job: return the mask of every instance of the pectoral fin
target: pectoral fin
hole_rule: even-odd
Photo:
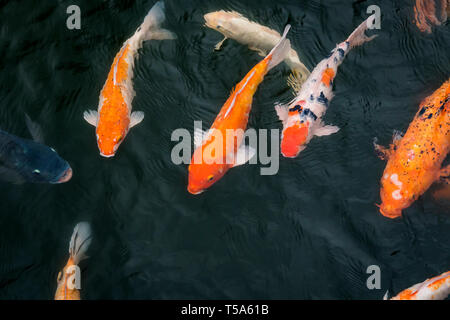
[[[249,49],[257,52],[258,54],[259,55],[263,57],[266,57],[268,53],[265,51],[259,48],[255,47],[249,47]]]
[[[236,167],[244,164],[251,160],[256,154],[256,150],[248,145],[242,144],[238,150],[235,156],[233,167]]]
[[[287,121],[289,114],[288,107],[284,105],[279,104],[275,106],[276,113],[277,113],[279,120],[283,122]]]
[[[83,113],[83,116],[85,120],[86,121],[90,124],[95,127],[97,127],[98,121],[98,112],[93,110],[88,110]]]
[[[136,112],[132,112],[130,119],[130,125],[129,127],[131,128],[137,125],[143,121],[144,117],[144,112],[140,111],[134,111]]]
[[[317,136],[327,136],[336,133],[340,130],[340,128],[336,126],[326,125],[327,126],[322,126],[316,129],[315,128],[314,134]]]
[[[218,43],[215,45],[215,50],[217,51],[221,50],[221,48],[226,40],[229,38],[225,36],[223,40],[222,40]]]
[[[390,158],[391,154],[391,150],[382,146],[377,143],[379,139],[375,138],[374,139],[373,144],[378,157],[382,160],[387,160]]]
[[[199,128],[195,128],[194,131],[194,144],[195,148],[197,148],[201,146],[209,137],[212,131],[211,129],[207,131],[205,131]]]
[[[5,182],[10,182],[14,184],[21,184],[25,183],[25,179],[18,173],[12,169],[2,166],[0,166],[0,180],[7,181]]]
[[[34,141],[44,144],[44,137],[42,129],[40,125],[32,121],[28,115],[26,113],[25,116],[26,124],[31,135]]]
[[[450,165],[447,165],[447,166],[441,169],[439,173],[439,178],[445,182],[445,183],[450,184]]]

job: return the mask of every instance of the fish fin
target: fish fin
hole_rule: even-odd
[[[391,154],[391,150],[382,146],[378,144],[378,139],[375,137],[373,142],[375,150],[375,153],[376,151],[378,157],[382,160],[387,160],[390,158]]]
[[[404,133],[400,131],[396,130],[394,130],[393,133],[393,142],[396,143],[402,139],[404,135]]]
[[[270,70],[275,67],[285,59],[289,52],[290,52],[291,48],[290,40],[286,38],[291,26],[288,24],[285,29],[283,35],[280,40],[278,44],[272,49],[265,59],[269,60],[268,67],[267,65],[267,70]]]
[[[44,144],[44,135],[41,126],[35,122],[33,122],[27,114],[25,114],[25,118],[27,127],[34,141]]]
[[[87,122],[92,125],[92,126],[97,127],[98,121],[98,112],[93,110],[88,110],[83,113],[83,117],[85,120]]]
[[[388,300],[389,298],[389,291],[388,289],[383,297],[383,300]]]
[[[24,178],[18,173],[12,169],[2,166],[0,166],[0,180],[1,180],[15,184],[22,184],[26,182]]]
[[[220,42],[216,44],[214,50],[217,51],[221,50],[222,47],[224,43],[224,42],[229,38],[225,36]]]
[[[137,125],[143,121],[144,117],[144,112],[140,111],[136,111],[131,113],[130,122],[129,128],[131,128]]]
[[[340,128],[336,126],[327,125],[323,125],[314,130],[314,135],[319,136],[327,136],[336,133],[340,130]]]
[[[265,57],[267,54],[267,52],[259,48],[252,46],[253,47],[249,47],[249,49],[257,52],[258,54],[259,55],[263,57]]]
[[[165,9],[165,5],[163,1],[159,1],[152,7],[141,25],[136,32],[137,38],[141,40],[147,40],[154,39],[158,40],[171,39],[175,39],[176,35],[171,32],[167,30],[161,29],[161,25],[165,20],[165,15],[164,11]]]
[[[256,150],[250,146],[245,144],[241,144],[241,145],[236,153],[234,161],[233,167],[236,167],[244,164],[251,160],[256,154]]]
[[[173,40],[177,39],[177,36],[172,32],[166,29],[157,29],[159,30],[152,31],[151,34],[151,39],[154,40]]]
[[[200,147],[203,143],[207,136],[209,131],[207,132],[199,128],[195,128],[194,131],[194,144],[195,148],[196,148]]]
[[[439,172],[439,178],[443,180],[448,184],[450,183],[449,179],[450,177],[450,165],[445,166],[447,167],[442,168]]]
[[[275,107],[276,112],[280,121],[282,121],[284,124],[286,122],[289,116],[288,106],[280,104],[277,104]]]
[[[82,260],[87,258],[86,253],[90,244],[92,239],[92,235],[91,230],[89,223],[85,222],[79,222],[75,227],[70,241],[69,250],[70,255],[76,265]]]
[[[351,49],[352,48],[361,45],[366,42],[368,42],[374,39],[374,38],[378,36],[376,35],[369,37],[365,34],[365,32],[369,27],[373,25],[376,18],[376,14],[373,14],[367,19],[362,23],[361,23],[357,29],[355,29],[353,33],[348,37],[347,41],[349,44]]]
[[[293,89],[293,92],[295,96],[299,93],[306,78],[304,78],[302,74],[296,70],[293,70],[289,77],[288,78],[287,83],[290,88]]]

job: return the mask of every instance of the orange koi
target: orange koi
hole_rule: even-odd
[[[255,155],[256,151],[252,148],[242,143],[244,138],[244,131],[247,126],[249,114],[251,110],[253,97],[259,85],[263,80],[265,75],[273,68],[283,61],[291,49],[290,42],[286,37],[291,25],[287,25],[282,37],[278,43],[266,57],[254,67],[250,71],[244,78],[235,88],[221,110],[207,134],[201,131],[195,132],[195,144],[196,146],[189,169],[189,176],[188,191],[192,194],[199,194],[221,179],[230,168],[246,163]],[[227,131],[229,130],[236,134],[233,138],[232,143],[225,143],[223,137],[227,137]]]
[[[140,111],[132,112],[132,102],[135,95],[132,82],[134,63],[138,51],[142,46],[143,41],[152,40],[174,39],[175,35],[169,31],[159,28],[165,19],[164,10],[164,3],[160,1],[154,5],[145,18],[143,23],[137,30],[133,36],[126,41],[115,58],[105,84],[100,94],[98,111],[89,110],[84,112],[84,119],[90,124],[96,127],[96,137],[100,155],[104,157],[113,157],[128,133],[129,129],[140,123],[144,118],[144,113]]]
[[[59,272],[57,280],[58,284],[54,300],[80,300],[80,287],[78,287],[77,278],[81,274],[76,274],[79,269],[78,265],[81,260],[87,258],[86,253],[91,242],[91,230],[90,225],[86,222],[81,222],[76,225],[70,241],[69,250],[70,256],[66,265],[61,272]]]
[[[388,161],[381,180],[381,190],[380,194],[382,202],[380,206],[380,211],[385,217],[396,218],[401,216],[402,210],[407,208],[423,194],[427,191],[430,186],[438,180],[448,178],[450,174],[450,165],[441,169],[443,163],[450,149],[450,79],[430,96],[423,101],[414,119],[403,138],[399,133],[394,133],[394,140],[389,149],[384,148],[375,143],[375,147],[382,159],[387,159]]]
[[[427,280],[421,283],[415,285],[401,292],[390,300],[443,300],[447,298],[450,294],[450,270],[436,277]]]

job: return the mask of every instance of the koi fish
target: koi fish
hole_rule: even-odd
[[[164,7],[164,3],[160,1],[154,5],[145,18],[144,21],[132,37],[126,41],[116,56],[113,63],[105,84],[100,94],[98,111],[89,110],[84,112],[84,119],[90,124],[96,127],[96,133],[98,148],[102,157],[113,157],[126,136],[130,128],[134,127],[143,121],[144,117],[144,113],[140,111],[132,112],[132,102],[135,95],[132,82],[133,74],[134,62],[139,50],[142,46],[143,41],[152,40],[175,39],[175,35],[169,31],[159,27],[165,21]]]
[[[259,85],[263,80],[265,75],[273,68],[283,61],[290,50],[290,42],[286,37],[291,25],[288,25],[285,29],[284,33],[280,41],[265,58],[254,67],[250,71],[241,82],[238,83],[216,118],[210,130],[206,134],[200,129],[194,132],[195,149],[189,169],[189,178],[188,191],[192,194],[199,194],[221,179],[230,168],[244,164],[252,158],[256,152],[253,148],[242,143],[244,138],[244,131],[247,126],[249,114],[251,110],[253,97]],[[222,138],[227,136],[228,129],[237,134],[233,139],[232,143],[225,142]]]
[[[80,277],[80,274],[75,274],[79,271],[78,265],[82,260],[87,258],[86,253],[91,242],[92,238],[90,225],[86,222],[80,222],[75,227],[70,241],[69,250],[70,256],[66,265],[61,272],[59,272],[57,280],[58,286],[55,295],[55,300],[80,300],[80,292],[79,281],[77,284],[77,277]]]
[[[215,46],[215,50],[219,50],[225,41],[229,38],[247,46],[252,50],[258,52],[261,56],[265,57],[270,50],[280,41],[281,35],[276,31],[267,27],[251,21],[236,11],[228,12],[220,9],[220,11],[212,12],[204,15],[205,25],[206,26],[223,34],[225,38]],[[285,61],[300,82],[306,81],[310,73],[306,66],[301,62],[297,53],[294,49],[291,49],[287,55]]]
[[[294,100],[286,105],[276,105],[275,109],[279,118],[283,124],[283,128],[281,146],[281,152],[284,157],[295,158],[306,146],[314,136],[325,136],[333,134],[339,131],[338,126],[324,125],[322,119],[326,112],[330,102],[333,97],[333,84],[338,68],[350,50],[355,47],[372,40],[376,36],[368,37],[364,34],[369,26],[373,25],[375,18],[374,14],[365,21],[350,35],[348,39],[340,44],[332,50],[330,56],[319,63],[313,71],[308,79],[303,85]]]
[[[385,217],[396,218],[401,216],[402,210],[407,208],[423,194],[432,184],[440,179],[448,178],[450,174],[450,165],[441,168],[450,148],[450,79],[430,96],[423,101],[416,115],[404,136],[398,132],[394,133],[394,140],[389,149],[382,147],[374,141],[375,148],[381,158],[388,161],[381,180],[381,190],[380,194],[382,202],[380,206],[380,211]]]
[[[44,145],[44,137],[40,126],[32,121],[27,115],[26,117],[26,124],[34,140],[24,139],[0,130],[0,180],[18,184],[27,183],[46,183],[55,184],[64,183],[70,180],[72,176],[72,170],[69,164],[57,154],[54,149]]]
[[[431,33],[433,25],[439,26],[447,20],[447,16],[450,10],[450,0],[416,0],[416,4],[414,8],[415,23],[420,31],[424,32]]]
[[[393,300],[443,300],[447,298],[450,294],[450,270],[436,277],[427,280],[421,283],[415,285],[403,291],[396,296],[390,299]],[[386,293],[385,299],[387,299],[387,295]]]

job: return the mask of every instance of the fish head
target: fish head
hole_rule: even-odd
[[[384,173],[381,183],[380,197],[382,202],[379,206],[380,210],[380,213],[386,217],[394,219],[402,216],[402,210],[408,208],[414,201],[413,197],[406,192],[402,182],[400,179],[398,174],[387,169]]]
[[[97,127],[96,133],[97,141],[98,148],[101,156],[107,158],[114,157],[119,147],[124,140],[128,132],[129,121],[117,121],[112,122],[104,121],[100,121]]]
[[[227,12],[222,10],[220,11],[212,12],[204,15],[205,23],[206,26],[223,34],[227,36],[231,36],[231,30],[233,30],[232,23],[233,25],[233,19],[236,18],[236,14],[232,12]]]
[[[293,158],[297,157],[300,152],[305,149],[308,141],[309,133],[309,122],[305,121],[296,121],[291,125],[284,128],[282,136],[281,147],[281,152],[283,156],[289,158]]]
[[[188,188],[187,187],[188,192],[195,195],[201,193],[207,189],[220,180],[229,168],[231,164],[222,163],[215,161],[205,161],[201,157],[202,161],[196,161],[196,153],[201,153],[201,148],[198,148],[194,153],[191,163],[188,168],[189,177]]]
[[[32,141],[26,141],[17,149],[20,149],[20,154],[16,149],[15,156],[16,168],[26,181],[34,183],[45,183],[56,184],[68,182],[71,179],[73,172],[68,162],[61,158],[54,149],[39,143]]]

